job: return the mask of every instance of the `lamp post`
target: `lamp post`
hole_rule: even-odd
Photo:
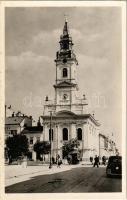
[[[51,170],[52,166],[52,111],[50,111],[50,162],[49,167]]]
[[[101,152],[100,147],[100,132],[99,135],[99,158],[100,156],[100,150]]]
[[[57,140],[57,148],[56,155],[58,155],[58,125],[56,123],[56,128]]]

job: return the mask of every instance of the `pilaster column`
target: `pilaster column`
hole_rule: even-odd
[[[75,138],[77,137],[76,132],[76,125],[75,124],[71,124],[70,129],[70,139]]]
[[[43,124],[43,141],[45,141],[45,126],[47,125]]]
[[[89,148],[88,145],[88,124],[84,123],[83,126],[83,144],[82,142],[83,148],[83,160],[87,161],[89,156],[88,153],[89,155],[88,148]]]
[[[53,149],[53,156],[56,157],[56,156],[58,153],[57,154],[58,144],[58,126],[59,125],[55,124],[54,128],[53,131],[54,129],[53,137],[53,141],[52,145]]]
[[[57,138],[56,143],[57,145],[57,149],[61,149],[59,148],[63,145],[61,145],[61,141],[63,141],[62,134],[62,129],[60,125],[61,124],[57,124],[57,135],[56,140]]]
[[[46,124],[45,126],[45,130],[44,135],[45,133],[44,137],[45,141],[49,141],[49,132],[50,126],[49,128]]]
[[[33,149],[32,154],[32,158],[35,162],[36,160],[36,153]]]

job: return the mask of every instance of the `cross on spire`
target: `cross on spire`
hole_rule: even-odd
[[[68,35],[68,27],[67,23],[68,23],[67,19],[67,15],[64,14],[65,19],[65,23],[63,31],[63,35],[66,36],[64,35]]]
[[[66,22],[68,22],[67,17],[69,15],[65,14],[64,13],[65,21]]]

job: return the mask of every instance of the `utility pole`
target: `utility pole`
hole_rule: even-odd
[[[100,156],[100,132],[99,134],[99,158]]]
[[[52,166],[52,111],[50,111],[50,162],[49,167],[51,170]]]
[[[57,140],[57,154],[55,155],[58,155],[58,125],[56,123],[56,128]]]

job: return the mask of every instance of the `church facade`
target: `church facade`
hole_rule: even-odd
[[[87,101],[85,95],[81,98],[79,97],[78,92],[77,70],[81,70],[73,50],[73,45],[72,38],[70,35],[68,27],[68,23],[65,19],[65,22],[62,35],[60,37],[60,42],[59,40],[60,48],[58,52],[57,50],[55,62],[56,66],[56,78],[54,86],[55,95],[55,99],[52,101],[46,96],[43,114],[42,118],[43,122],[43,140],[48,141],[52,140],[52,156],[56,156],[58,153],[64,159],[64,152],[62,151],[62,147],[64,143],[73,138],[77,138],[80,144],[79,148],[81,152],[82,160],[89,160],[89,157],[92,156],[99,155],[99,129],[100,125],[93,115],[87,112]]]

